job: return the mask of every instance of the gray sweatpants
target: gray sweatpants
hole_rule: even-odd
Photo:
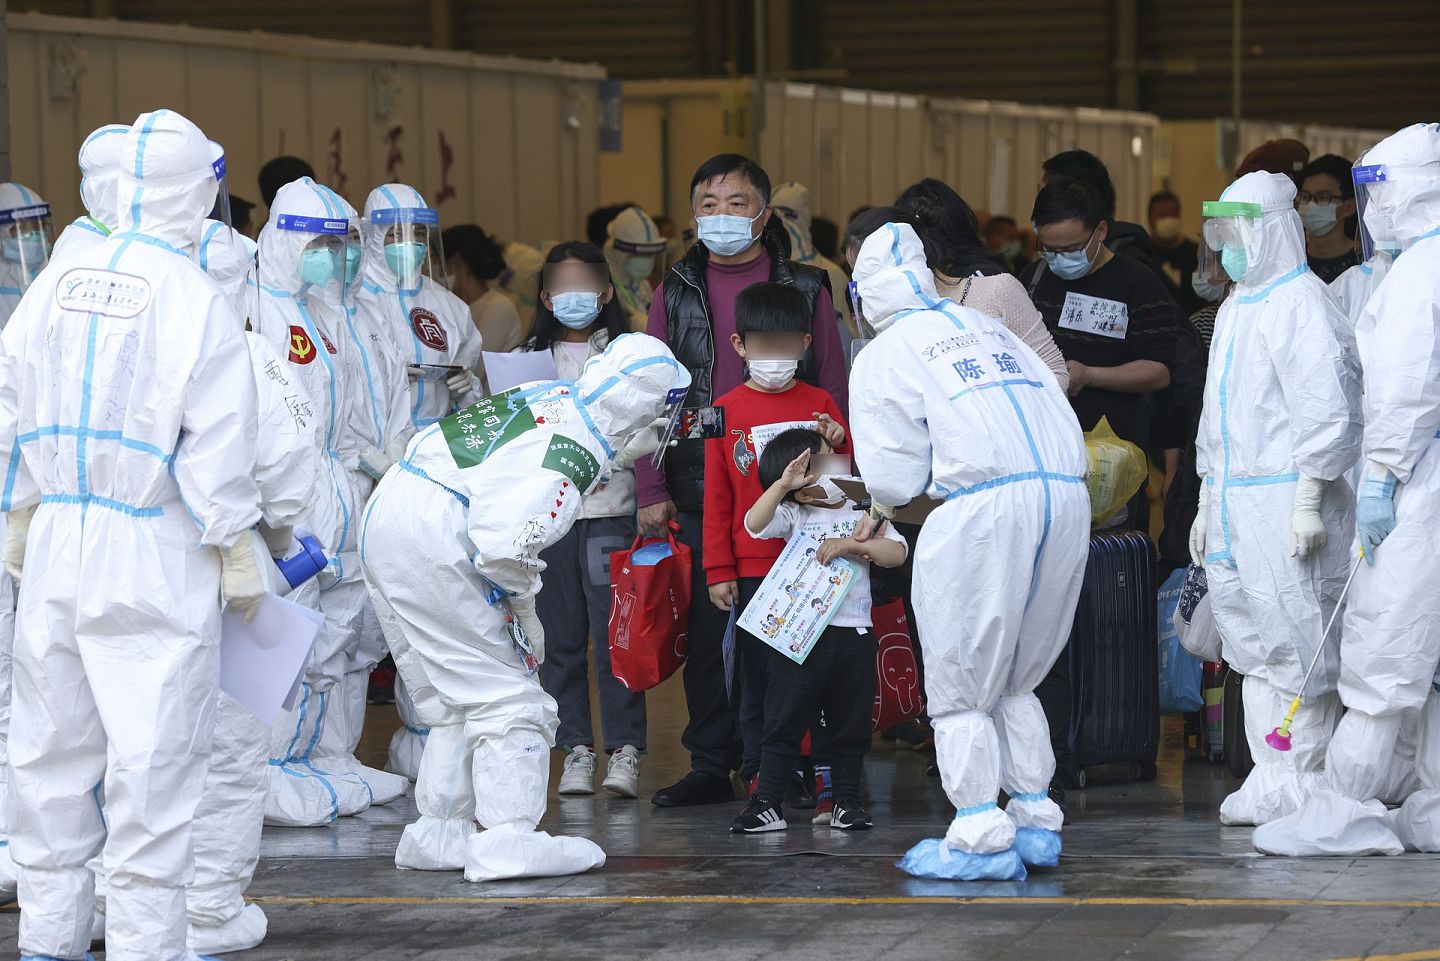
[[[563,538],[540,555],[547,565],[536,607],[545,632],[545,660],[541,668],[542,686],[557,701],[559,718],[556,746],[568,750],[578,745],[593,746],[596,742],[591,714],[587,654],[592,645],[605,751],[610,752],[630,744],[640,751],[646,748],[646,714],[644,694],[630,691],[612,675],[608,645],[608,625],[611,602],[610,577],[610,552],[630,548],[637,530],[633,516],[580,520]]]

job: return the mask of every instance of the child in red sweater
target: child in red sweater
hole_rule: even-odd
[[[767,442],[787,429],[806,427],[816,430],[836,454],[850,455],[848,430],[836,401],[825,391],[795,379],[798,365],[810,344],[811,313],[802,294],[792,286],[761,282],[745,289],[736,300],[736,330],[731,343],[746,365],[747,381],[714,402],[725,411],[726,437],[706,440],[703,550],[710,600],[723,610],[743,609],[780,555],[784,539],[756,540],[745,529],[745,515],[763,494],[757,466]],[[736,631],[741,736],[744,748],[742,774],[748,781],[758,773],[764,724],[764,701],[769,659],[766,645],[742,631]]]

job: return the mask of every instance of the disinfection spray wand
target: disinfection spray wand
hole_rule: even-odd
[[[1291,741],[1290,728],[1300,706],[1303,693],[1308,682],[1324,652],[1327,641],[1344,605],[1347,594],[1354,577],[1364,557],[1363,549],[1353,567],[1333,611],[1318,648],[1304,676],[1300,690],[1292,701],[1281,725],[1266,736],[1265,742],[1276,751],[1287,752],[1291,750]]]

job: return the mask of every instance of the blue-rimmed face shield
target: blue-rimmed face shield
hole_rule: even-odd
[[[1380,251],[1398,252],[1404,244],[1396,231],[1393,220],[1395,211],[1403,209],[1424,181],[1432,185],[1440,181],[1440,166],[1400,166],[1385,164],[1365,164],[1363,155],[1351,170],[1354,185],[1359,239],[1366,261]]]
[[[216,182],[217,190],[216,198],[209,219],[220,221],[228,227],[233,227],[230,198],[228,190],[228,180],[226,160],[223,148],[218,143],[211,141],[209,145],[211,153],[211,168]],[[230,242],[227,233],[224,242]]]
[[[0,210],[0,259],[8,270],[11,280],[18,279],[22,292],[47,263],[54,244],[54,237],[49,204],[40,203],[24,207]]]
[[[349,220],[282,214],[276,217],[274,223],[277,230],[286,232],[293,240],[298,253],[294,270],[305,289],[331,304],[344,305],[350,289],[349,285],[342,282],[345,272],[345,263],[349,233]]]
[[[422,278],[427,277],[441,286],[447,286],[443,246],[441,241],[440,218],[436,209],[425,207],[399,207],[395,208],[376,208],[370,214],[370,228],[376,233],[382,272],[392,277],[395,284],[403,289],[412,290],[421,286]]]

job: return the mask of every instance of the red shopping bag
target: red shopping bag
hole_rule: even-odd
[[[872,609],[873,629],[878,637],[876,693],[872,710],[872,725],[876,732],[922,715],[925,707],[920,681],[918,665],[913,649],[903,600],[898,598]]]
[[[611,557],[612,600],[608,629],[612,673],[631,691],[643,691],[661,684],[679,668],[686,656],[687,629],[692,590],[692,556],[690,548],[675,539],[678,526],[672,523],[667,539],[636,538],[630,550],[613,553]]]

